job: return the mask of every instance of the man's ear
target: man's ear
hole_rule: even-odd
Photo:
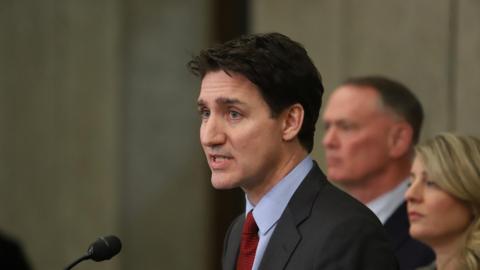
[[[389,144],[390,150],[389,152],[391,157],[397,158],[402,156],[406,154],[411,151],[413,140],[413,130],[411,126],[405,121],[400,121],[402,122],[395,123],[391,129],[389,133]]]
[[[292,105],[283,112],[283,119],[284,117],[283,125],[283,134],[282,138],[287,141],[293,140],[298,134],[302,126],[304,117],[304,110],[302,104],[297,103]]]

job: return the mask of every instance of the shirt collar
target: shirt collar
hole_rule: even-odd
[[[408,182],[409,181],[405,180],[399,184],[392,190],[388,192],[373,200],[366,204],[369,209],[378,217],[383,225],[387,220],[394,212],[404,201],[404,194],[408,187]]]
[[[246,196],[246,213],[253,209],[253,215],[259,229],[259,232],[263,235],[267,233],[277,222],[285,209],[290,199],[296,190],[313,166],[313,162],[312,157],[308,156],[303,160],[268,192],[263,196],[256,206],[253,206]]]

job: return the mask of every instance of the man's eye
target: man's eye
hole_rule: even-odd
[[[229,111],[229,117],[232,119],[238,119],[242,116],[241,115],[239,112],[235,111]]]
[[[354,129],[354,125],[353,124],[345,123],[341,123],[339,126],[340,129],[348,131],[349,130],[350,130]]]
[[[202,119],[207,119],[210,115],[210,111],[206,109],[202,109],[200,110],[199,111],[199,115],[200,115]]]
[[[329,124],[331,123],[324,123],[323,127],[324,125],[324,131],[328,131],[331,125]]]

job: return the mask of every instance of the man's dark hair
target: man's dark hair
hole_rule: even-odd
[[[187,64],[192,73],[202,78],[209,72],[222,70],[228,74],[233,73],[241,74],[257,86],[262,96],[270,108],[273,117],[278,116],[283,110],[296,103],[301,104],[304,110],[304,119],[298,137],[301,144],[308,152],[312,152],[314,137],[315,125],[318,118],[324,89],[322,84],[321,77],[318,71],[302,45],[279,33],[269,33],[265,34],[254,34],[246,35],[219,45],[203,50]]]
[[[370,87],[377,91],[384,106],[391,109],[396,114],[406,120],[413,129],[413,139],[412,137],[413,144],[417,144],[420,136],[424,115],[421,103],[413,93],[404,85],[398,82],[382,76],[367,76],[361,77],[351,78],[345,81],[342,85],[351,85],[363,87]]]

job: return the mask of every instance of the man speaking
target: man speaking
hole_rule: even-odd
[[[277,32],[259,35],[247,35],[202,51],[189,62],[189,69],[201,78],[200,92],[197,102],[201,119],[200,140],[210,168],[212,185],[218,189],[242,188],[246,196],[246,212],[233,221],[226,235],[222,263],[223,269],[299,270],[304,269],[359,269],[380,270],[397,269],[397,264],[381,223],[365,206],[329,183],[316,163],[309,155],[313,147],[315,125],[318,118],[323,91],[320,75],[302,45]]]

